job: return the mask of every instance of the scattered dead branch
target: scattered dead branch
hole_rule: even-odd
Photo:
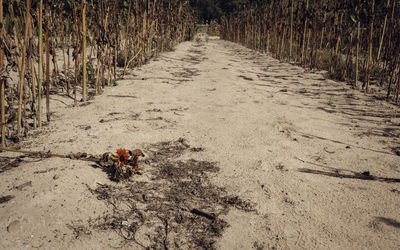
[[[222,218],[232,208],[250,212],[254,211],[253,204],[242,200],[237,196],[227,195],[225,189],[212,184],[209,178],[210,174],[218,172],[218,168],[216,163],[191,159],[183,161],[178,158],[192,150],[190,146],[183,138],[176,141],[171,141],[148,145],[145,149],[149,156],[144,160],[146,171],[149,176],[148,180],[125,182],[118,186],[100,184],[94,189],[88,187],[91,192],[97,199],[102,200],[109,206],[111,212],[97,218],[88,221],[88,225],[84,224],[79,226],[88,226],[91,230],[112,231],[121,237],[121,246],[130,247],[140,246],[145,248],[164,249],[172,248],[199,249],[214,249],[216,239],[221,236],[223,231],[229,224]]]

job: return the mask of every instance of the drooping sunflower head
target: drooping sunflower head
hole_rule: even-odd
[[[125,149],[121,148],[117,150],[115,160],[116,164],[119,165],[123,166],[124,165],[128,162],[129,158],[129,154],[128,153]]]

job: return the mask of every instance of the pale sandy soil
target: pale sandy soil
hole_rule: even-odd
[[[241,46],[211,37],[208,41],[182,43],[172,52],[162,54],[160,58],[132,72],[115,87],[108,88],[89,105],[72,108],[70,99],[52,96],[53,121],[47,126],[32,132],[21,145],[24,150],[40,150],[63,154],[78,152],[100,154],[123,147],[128,149],[141,148],[149,159],[153,144],[165,141],[175,142],[180,138],[199,150],[185,150],[179,159],[212,162],[219,168],[218,172],[201,173],[200,187],[225,188],[224,195],[236,196],[254,206],[248,210],[233,206],[216,215],[229,224],[213,246],[219,249],[400,249],[400,178],[399,149],[400,122],[399,109],[385,102],[376,100],[350,88],[346,84],[325,79],[321,74],[308,72],[303,69],[251,51]],[[89,162],[54,158],[37,159],[25,157],[17,167],[0,172],[1,196],[13,195],[12,200],[0,203],[0,249],[108,249],[119,245],[124,249],[136,249],[154,245],[154,234],[163,241],[157,248],[192,248],[190,234],[180,234],[174,231],[174,214],[156,221],[146,213],[144,218],[153,221],[138,229],[135,241],[122,242],[121,232],[111,226],[103,230],[93,227],[93,220],[112,213],[113,207],[90,191],[101,184],[116,188],[124,188],[140,183],[152,184],[157,165],[144,158],[141,165],[143,175],[135,175],[129,183],[115,183],[99,168],[92,167]],[[201,208],[208,211],[214,208],[204,205],[207,201],[195,197],[184,202],[191,205],[203,204]],[[206,223],[207,218],[197,218],[186,211],[181,216],[189,217],[194,229],[196,223]],[[146,191],[136,185],[136,194],[146,195]],[[166,179],[157,182],[172,190]],[[2,152],[0,157],[20,155]],[[165,197],[174,190],[164,191]],[[210,182],[203,182],[208,175]]]

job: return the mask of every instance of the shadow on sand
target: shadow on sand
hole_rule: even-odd
[[[392,226],[398,229],[400,229],[400,222],[397,221],[393,219],[382,217],[376,217],[376,219],[377,221],[385,223],[387,225]]]
[[[305,168],[299,168],[298,171],[304,173],[315,174],[322,175],[339,178],[359,179],[362,180],[370,180],[384,182],[391,183],[395,183],[400,182],[400,178],[393,178],[381,177],[370,175],[370,173],[368,172],[359,173],[357,172],[353,172],[353,174],[346,174],[340,173],[340,170],[332,171],[324,171]]]

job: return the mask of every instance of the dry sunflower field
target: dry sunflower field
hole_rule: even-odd
[[[0,185],[0,249],[338,249],[400,249],[400,143],[399,97],[400,93],[400,2],[396,0],[319,1],[309,0],[258,1],[244,0],[84,0],[78,1],[38,0],[0,0],[0,106],[1,110]]]

